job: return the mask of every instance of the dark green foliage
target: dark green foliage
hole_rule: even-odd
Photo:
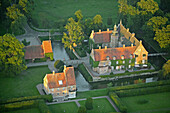
[[[125,90],[116,91],[115,93],[120,97],[124,97],[133,96],[143,95],[157,93],[166,92],[170,91],[170,85],[167,85],[163,86],[159,86],[153,87],[141,88],[137,89]]]
[[[89,61],[90,59],[90,65],[91,63],[92,67],[98,67],[99,63],[99,61],[94,61],[90,55]]]
[[[127,108],[123,103],[120,98],[116,95],[117,94],[112,92],[108,94],[110,95],[109,96],[118,108],[121,112],[122,113],[126,113],[127,112]]]
[[[53,98],[52,97],[51,95],[38,95],[36,96],[23,97],[17,98],[13,98],[5,100],[0,100],[0,104],[4,104],[18,102],[26,101],[30,100],[43,99],[46,101],[51,102]]]
[[[147,83],[137,84],[124,86],[120,86],[109,88],[109,91],[117,91],[121,90],[122,91],[123,90],[136,89],[140,88],[151,87],[151,88],[157,86],[170,85],[170,80],[163,80],[165,81],[160,81]]]
[[[58,72],[63,72],[64,66],[60,66],[60,69],[59,67]]]
[[[40,101],[39,99],[38,106],[38,107],[41,113],[50,113],[50,111],[49,107],[48,107],[43,99],[41,99]]]
[[[66,51],[69,56],[69,57],[71,60],[78,59],[74,54],[73,51],[68,48],[65,48]]]
[[[80,47],[76,47],[74,48],[77,54],[81,57],[86,57],[87,56],[85,51],[83,51],[85,50]]]
[[[64,66],[64,62],[60,60],[56,60],[54,64],[54,68],[55,66],[58,70],[61,66]]]
[[[45,53],[45,57],[48,58],[50,58],[50,60],[53,60],[53,53]]]
[[[79,72],[83,75],[86,80],[87,82],[88,80],[88,82],[93,80],[91,76],[87,70],[86,69],[83,63],[78,65]]]
[[[145,104],[149,102],[148,100],[144,99],[140,100],[137,100],[137,103],[140,104]]]
[[[110,25],[112,25],[112,18],[110,16],[107,20],[107,24]]]
[[[78,113],[87,113],[86,108],[84,106],[80,106],[78,110]]]
[[[42,62],[46,62],[47,58],[36,58],[34,61],[35,63]]]
[[[85,102],[85,106],[87,110],[92,110],[93,108],[93,99],[90,97],[88,97]]]
[[[21,42],[26,46],[30,45],[30,41],[28,42],[27,43],[26,39],[25,39]]]

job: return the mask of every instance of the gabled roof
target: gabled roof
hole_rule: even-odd
[[[33,46],[28,46],[24,47],[25,51],[25,59],[31,59],[40,58],[44,58],[44,53],[42,48],[41,45],[35,45]]]
[[[52,53],[53,51],[52,52],[51,40],[46,40],[48,41],[43,41],[42,44],[44,52],[45,53]]]
[[[47,76],[48,83],[48,87],[51,88],[55,88],[66,87],[72,85],[76,85],[75,75],[74,72],[74,68],[72,67],[66,67],[65,74],[64,72],[60,73],[56,73],[53,75],[54,74],[49,74],[45,75]],[[59,84],[59,81],[62,80],[62,85]],[[66,73],[66,77],[65,75]]]
[[[121,59],[121,57],[123,54],[125,59],[129,59],[131,54],[133,58],[134,58],[133,54],[136,48],[136,46],[131,47],[130,45],[129,47],[122,48],[124,47],[114,48],[100,49],[96,49],[92,50],[94,51],[94,57],[95,61],[106,61],[108,56],[110,60],[113,60],[114,55],[115,56],[117,60],[118,59]]]
[[[110,42],[110,38],[112,33],[112,31],[103,31],[101,32],[96,32],[92,35],[94,35],[94,42],[97,43],[109,43]]]

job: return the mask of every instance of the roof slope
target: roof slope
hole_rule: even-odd
[[[94,39],[95,43],[109,43],[110,41],[110,39],[112,31],[103,31],[101,32],[95,32],[94,35]]]
[[[76,85],[76,82],[75,77],[74,68],[72,67],[67,67],[66,69],[66,73],[68,85]]]
[[[25,51],[25,59],[31,59],[40,58],[44,58],[44,55],[43,50],[41,46],[42,45],[37,45],[33,46],[28,46],[24,47]]]
[[[51,40],[46,40],[48,41],[43,41],[42,44],[44,52],[45,53],[52,53],[53,51],[52,52]]]
[[[107,60],[107,58],[108,56],[110,60],[113,60],[113,56],[117,57],[115,58],[117,59],[121,59],[121,55],[124,55],[125,59],[129,59],[131,54],[132,54],[135,52],[136,46],[130,47],[132,46],[128,47],[122,48],[124,47],[114,48],[100,49],[94,49],[94,55],[95,61],[103,61]],[[133,55],[131,56],[135,57]]]

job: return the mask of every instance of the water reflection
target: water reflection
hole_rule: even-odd
[[[68,60],[69,60],[69,57],[66,52],[64,48],[64,46],[61,42],[55,41],[52,42],[53,51],[53,55],[55,60],[65,60],[63,59]]]
[[[86,91],[91,89],[91,85],[85,80],[83,76],[79,71],[75,71],[76,79],[77,92],[78,91]]]

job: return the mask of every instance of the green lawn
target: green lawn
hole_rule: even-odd
[[[49,105],[49,108],[52,113],[77,113],[78,108],[75,102],[68,102],[70,103],[65,103],[59,104]]]
[[[50,71],[47,66],[45,67],[39,67],[29,68],[25,71],[21,73],[21,74],[14,77],[1,77],[0,80],[0,99],[7,99],[15,97],[29,96],[38,95],[39,93],[37,89],[36,90],[36,85],[43,82],[43,77],[44,77],[46,73],[50,73]]]
[[[88,110],[87,113],[106,113],[115,112],[115,110],[106,98],[101,98],[103,99],[93,99],[93,109],[92,110]],[[80,104],[85,106],[85,101],[79,101]]]
[[[142,112],[146,111],[147,112],[152,112],[153,110],[153,113],[163,113],[169,111],[170,111],[170,92],[163,92],[165,93],[160,93],[145,95],[138,96],[128,97],[121,98],[125,105],[127,106],[128,112],[138,112],[142,111]],[[149,102],[144,103],[140,103],[138,102],[142,101],[145,100]]]
[[[33,108],[29,109],[19,110],[8,112],[4,112],[7,113],[40,113],[39,109],[37,108]]]
[[[96,14],[100,14],[102,17],[105,24],[107,23],[108,16],[109,17],[113,18],[112,19],[113,24],[118,22],[118,15],[117,17],[118,11],[118,5],[117,0],[105,0],[107,1],[101,0],[47,0],[34,0],[35,9],[32,11],[32,18],[34,22],[33,23],[34,25],[37,24],[36,27],[38,26],[40,28],[44,28],[45,24],[50,28],[59,27],[54,23],[59,22],[61,22],[64,18],[66,21],[69,17],[73,17],[75,12],[80,9],[82,12],[84,18],[93,18]]]

